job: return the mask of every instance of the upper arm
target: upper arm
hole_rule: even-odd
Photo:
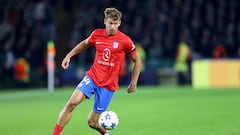
[[[141,62],[141,60],[137,52],[133,55],[130,55],[131,60],[135,63],[137,62]]]
[[[89,44],[88,39],[86,39],[82,41],[82,43],[85,49],[89,47],[90,46],[90,42]]]
[[[77,44],[73,50],[74,53],[75,51],[75,54],[80,53],[87,49],[90,45],[87,39],[83,40],[79,43]]]

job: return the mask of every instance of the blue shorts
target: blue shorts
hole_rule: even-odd
[[[95,112],[101,114],[102,112],[107,110],[107,106],[108,107],[114,93],[114,91],[111,91],[105,88],[98,87],[89,76],[85,76],[82,80],[78,85],[76,88],[76,89],[81,91],[85,94],[86,98],[90,99],[93,94],[95,94],[95,98],[93,110]]]

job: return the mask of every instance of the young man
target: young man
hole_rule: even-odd
[[[90,46],[94,46],[96,48],[96,52],[94,62],[90,69],[86,73],[86,75],[83,79],[78,85],[74,91],[71,97],[65,106],[60,113],[52,135],[60,135],[63,128],[69,121],[71,117],[73,111],[76,106],[86,99],[89,99],[95,93],[95,99],[93,108],[88,117],[88,125],[99,132],[103,135],[109,135],[109,132],[99,126],[98,119],[101,113],[106,110],[110,102],[115,91],[119,88],[118,83],[120,69],[123,62],[125,58],[126,54],[129,55],[134,64],[130,83],[127,90],[128,94],[136,91],[137,83],[139,77],[141,65],[141,61],[136,51],[135,46],[130,38],[118,30],[121,22],[122,13],[114,8],[106,8],[104,12],[105,17],[104,19],[105,29],[95,29],[88,38],[82,41],[78,44],[67,54],[63,60],[61,65],[64,69],[68,68],[71,58],[76,55],[82,52]]]

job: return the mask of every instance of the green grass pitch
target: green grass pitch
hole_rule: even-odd
[[[122,87],[119,91],[116,92],[108,109],[115,111],[119,117],[119,124],[117,128],[111,131],[111,135],[239,135],[240,131],[240,89],[215,89],[195,90],[189,87],[140,87],[139,85],[137,93],[129,94],[125,91],[126,87]],[[67,88],[59,88],[53,93],[48,93],[47,89],[22,90],[0,91],[0,135],[50,135],[57,119],[59,112],[65,104],[73,90],[72,86]],[[98,133],[87,126],[87,118],[93,103],[93,98],[84,102],[76,108],[70,121],[63,131],[63,135],[99,135]]]

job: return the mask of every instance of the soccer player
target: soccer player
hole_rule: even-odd
[[[89,46],[93,46],[96,48],[96,52],[94,62],[82,80],[77,86],[68,102],[67,102],[65,106],[60,113],[56,124],[53,131],[52,135],[60,135],[64,127],[69,121],[71,117],[73,111],[76,106],[86,99],[90,99],[93,94],[95,94],[95,99],[93,108],[88,117],[88,125],[92,128],[96,130],[102,135],[110,135],[109,131],[106,130],[100,127],[98,123],[98,119],[101,113],[106,110],[111,100],[114,93],[119,87],[118,82],[120,69],[123,62],[127,54],[130,57],[134,64],[130,83],[126,91],[129,93],[135,92],[137,88],[137,84],[140,72],[141,66],[141,61],[135,48],[133,41],[126,35],[120,31],[118,29],[121,23],[122,13],[115,8],[106,8],[104,12],[104,20],[105,28],[95,29],[88,38],[84,40],[79,43],[67,54],[63,60],[61,65],[63,69],[67,69],[69,67],[70,59],[74,56],[86,50]]]

